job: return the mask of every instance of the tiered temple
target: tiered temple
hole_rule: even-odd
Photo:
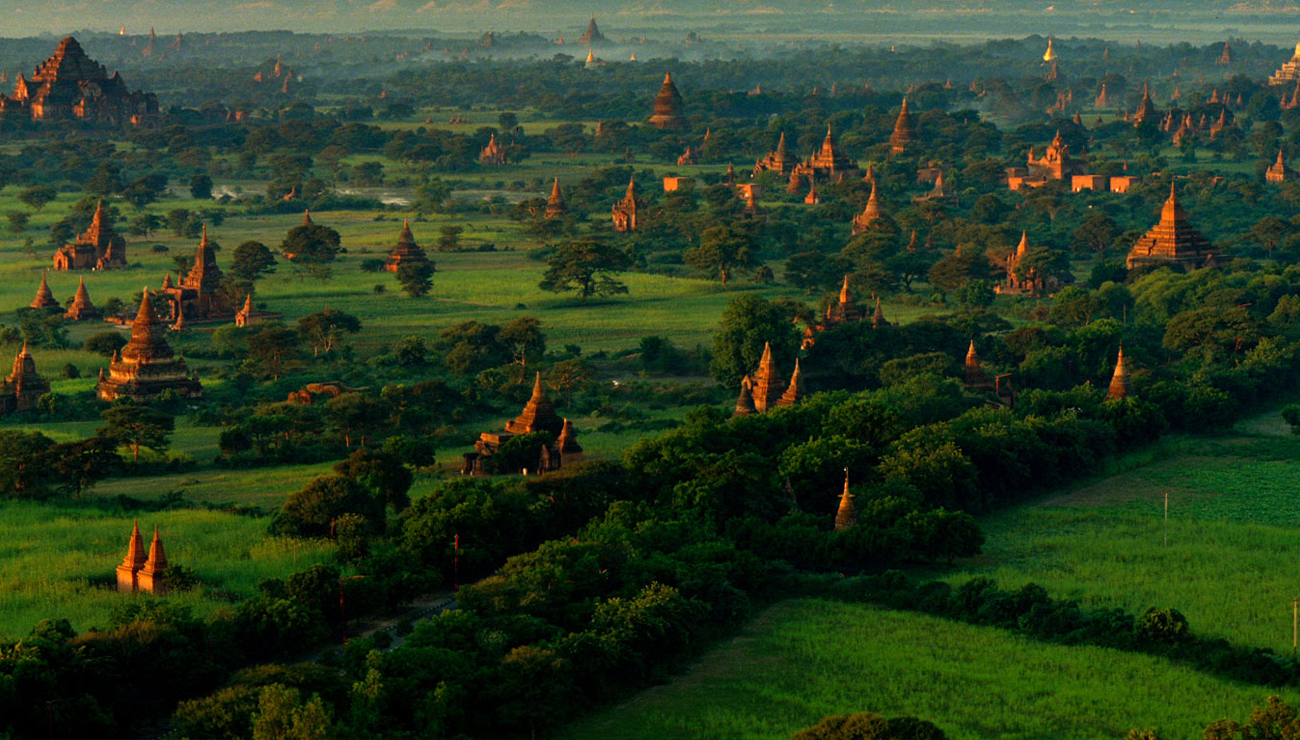
[[[416,242],[411,231],[408,220],[404,220],[403,228],[400,234],[396,245],[385,262],[384,270],[388,272],[397,272],[402,265],[413,264],[432,264],[424,251]]]
[[[152,400],[168,389],[183,397],[201,397],[202,387],[196,374],[191,372],[182,358],[176,356],[165,338],[166,328],[155,316],[150,293],[146,287],[131,332],[131,339],[120,352],[114,354],[107,377],[101,368],[98,392],[99,399],[109,401],[126,396],[138,402]]]
[[[169,273],[158,293],[159,299],[166,302],[166,316],[168,320],[180,324],[190,322],[231,320],[235,312],[219,290],[223,275],[217,264],[215,250],[208,238],[206,225],[196,250],[194,262],[188,273],[180,278],[179,285],[171,285]]]
[[[61,305],[53,295],[51,289],[49,288],[46,274],[43,272],[41,281],[35,296],[29,307],[37,309],[54,309],[61,308]]]
[[[68,36],[61,41],[52,56],[36,67],[30,80],[19,74],[12,96],[0,96],[0,112],[18,112],[35,120],[80,120],[113,126],[149,124],[159,113],[157,98],[152,93],[130,92],[118,72],[109,76],[104,66],[90,59],[75,38]]]
[[[116,568],[117,590],[123,593],[146,593],[159,594],[169,591],[168,574],[169,565],[157,526],[146,556],[137,520],[128,545],[128,552],[122,563]]]
[[[1300,179],[1300,173],[1292,169],[1286,164],[1282,150],[1279,150],[1276,162],[1268,168],[1265,174],[1266,182],[1274,184]]]
[[[765,157],[757,161],[753,173],[756,177],[764,171],[772,171],[783,176],[788,174],[797,164],[797,160],[790,155],[786,141],[785,133],[781,132],[776,148]]]
[[[100,200],[88,229],[72,243],[59,248],[53,257],[53,268],[57,270],[97,270],[123,268],[127,266],[125,239],[115,232]]]
[[[599,29],[593,15],[590,18],[589,24],[583,34],[579,37],[578,42],[581,45],[596,45],[604,43],[607,39]]]
[[[72,321],[82,321],[102,319],[103,315],[101,311],[95,307],[91,301],[84,283],[84,278],[80,278],[78,287],[72,303],[64,314],[65,318]]]
[[[554,178],[552,190],[548,200],[545,212],[545,219],[551,219],[560,218],[567,214],[567,206],[565,202],[558,182],[558,178]]]
[[[1185,269],[1193,269],[1206,265],[1214,255],[1213,247],[1209,241],[1190,225],[1185,212],[1178,202],[1175,185],[1171,183],[1170,194],[1162,209],[1160,221],[1134,244],[1126,259],[1127,268],[1166,264],[1180,265]]]
[[[612,207],[612,219],[615,231],[622,232],[635,232],[638,228],[638,212],[640,205],[640,201],[636,193],[634,176],[629,182],[625,196]]]
[[[489,142],[480,152],[479,159],[480,163],[490,166],[504,166],[507,162],[506,157],[503,150],[498,143],[495,134],[491,134]]]
[[[679,130],[686,127],[686,121],[682,112],[683,106],[683,100],[673,81],[670,73],[666,73],[663,83],[654,100],[653,113],[649,120],[652,125],[660,129],[671,130]]]
[[[516,436],[542,432],[547,432],[553,435],[555,441],[539,450],[539,465],[531,470],[540,474],[561,468],[563,465],[576,463],[582,459],[582,448],[578,445],[576,431],[569,421],[558,416],[545,394],[541,378],[538,372],[530,399],[518,417],[506,423],[504,432],[483,432],[475,443],[475,452],[464,454],[463,474],[484,474],[485,465],[504,443]]]
[[[804,398],[804,392],[799,365],[797,360],[789,384],[783,392],[778,385],[776,370],[771,352],[770,343],[766,343],[757,372],[752,376],[742,378],[740,395],[733,416],[742,416],[754,413],[765,413],[775,407],[796,405]]]
[[[914,143],[916,136],[916,130],[909,111],[907,99],[905,96],[890,139],[891,150],[892,154],[902,154]]]
[[[861,313],[851,294],[849,276],[845,274],[837,302],[828,306],[825,317],[825,325],[831,325],[860,321],[862,317]]]
[[[1269,77],[1269,84],[1273,85],[1294,84],[1300,81],[1300,43],[1297,43],[1295,50],[1291,59],[1283,64],[1279,70]]]
[[[880,219],[883,214],[879,202],[876,184],[873,180],[871,193],[863,212],[854,216],[852,220],[851,234],[855,236],[867,231],[873,223]]]
[[[39,399],[50,391],[50,383],[37,373],[33,357],[29,352],[25,341],[23,346],[15,359],[13,370],[0,387],[0,415],[4,415],[17,411],[23,411],[35,408]]]
[[[1107,397],[1108,400],[1120,399],[1129,396],[1131,392],[1130,382],[1122,347],[1121,345],[1118,354],[1116,364],[1112,379],[1109,386]]]
[[[847,176],[856,176],[860,171],[857,161],[852,159],[839,148],[835,140],[831,129],[828,124],[826,136],[820,149],[805,161],[794,166],[791,171],[791,183],[794,184],[798,179],[807,178],[812,181],[839,182]]]

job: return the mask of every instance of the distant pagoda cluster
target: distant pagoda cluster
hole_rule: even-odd
[[[113,126],[150,124],[159,112],[157,98],[153,93],[130,92],[118,72],[109,77],[105,67],[89,58],[75,38],[68,36],[59,43],[53,55],[36,67],[30,79],[20,74],[16,80],[12,96],[0,96],[0,112],[21,114],[37,121],[79,120]]]
[[[146,554],[137,521],[134,526],[128,545],[128,552],[123,561],[116,569],[117,590],[122,593],[138,593],[161,594],[170,591],[169,564],[157,526],[155,528],[153,538]]]
[[[759,367],[752,377],[748,374],[741,379],[741,391],[732,417],[746,416],[757,413],[765,413],[780,406],[793,406],[800,402],[805,395],[801,377],[799,362],[797,358],[789,383],[782,392],[779,382],[769,343],[765,344]]]
[[[505,432],[483,432],[475,443],[475,453],[465,453],[461,474],[483,475],[489,470],[491,457],[497,453],[504,444],[516,436],[544,432],[554,435],[554,443],[539,445],[536,467],[522,471],[544,474],[581,461],[583,457],[583,450],[577,441],[575,429],[568,419],[563,419],[557,415],[544,390],[541,377],[538,372],[530,399],[517,418],[505,424]]]

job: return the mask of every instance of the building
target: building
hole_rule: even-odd
[[[1124,398],[1129,396],[1131,392],[1131,386],[1122,347],[1121,345],[1118,352],[1117,361],[1110,385],[1108,389],[1107,400],[1112,400]]]
[[[72,243],[59,248],[53,257],[53,268],[60,271],[73,270],[98,270],[123,268],[127,266],[125,239],[115,232],[100,200],[88,229]]]
[[[224,294],[219,291],[223,275],[217,264],[215,252],[208,238],[207,230],[204,226],[193,264],[187,274],[180,277],[179,285],[172,285],[169,272],[157,294],[165,306],[164,315],[171,321],[181,325],[186,322],[221,321],[232,319],[235,309],[227,304]]]
[[[432,265],[425,252],[415,241],[409,225],[409,220],[404,220],[404,224],[396,245],[385,262],[384,271],[396,273],[402,265],[413,264],[427,264]]]
[[[1136,110],[1130,119],[1133,124],[1137,126],[1149,121],[1154,122],[1158,120],[1159,116],[1159,112],[1157,111],[1151,98],[1148,85],[1144,83],[1143,94]]]
[[[65,318],[72,321],[81,321],[103,319],[103,314],[92,303],[84,283],[84,278],[81,278],[72,303],[64,314]]]
[[[500,447],[515,436],[544,432],[552,433],[554,440],[550,445],[542,445],[539,450],[538,465],[531,470],[541,474],[581,461],[583,451],[577,440],[575,429],[569,421],[558,416],[544,391],[539,372],[536,377],[531,397],[518,417],[506,423],[504,432],[483,432],[475,443],[475,453],[465,453],[462,474],[483,474],[488,471],[485,465]]]
[[[590,46],[606,43],[607,39],[600,31],[594,19],[594,15],[592,15],[588,26],[582,35],[578,38],[578,44]]]
[[[554,178],[552,190],[549,196],[544,215],[545,219],[554,219],[563,217],[568,213],[567,209],[567,205],[562,195],[560,187],[558,183],[558,178]]]
[[[765,413],[774,407],[795,405],[805,397],[798,360],[786,390],[778,395],[780,389],[776,385],[776,371],[771,353],[770,344],[766,342],[757,372],[751,377],[746,375],[741,382],[741,390],[733,416],[743,416],[755,413]]]
[[[23,347],[16,357],[11,374],[0,385],[0,415],[6,415],[18,411],[24,411],[35,408],[40,398],[51,391],[49,382],[37,373],[32,355],[29,352],[25,341]]]
[[[1290,60],[1286,62],[1270,77],[1268,81],[1270,85],[1279,85],[1300,83],[1300,43],[1297,43],[1294,53]]]
[[[203,391],[196,374],[190,371],[183,358],[176,356],[165,338],[166,327],[155,317],[150,291],[146,288],[136,317],[132,325],[131,338],[125,347],[114,353],[107,376],[101,368],[98,386],[98,397],[108,402],[125,396],[139,402],[152,400],[168,389],[183,397],[200,397]]]
[[[873,180],[871,193],[863,212],[854,216],[852,220],[851,234],[855,236],[866,232],[872,224],[883,217],[883,212],[879,204],[877,184]]]
[[[833,183],[841,181],[847,176],[856,176],[860,171],[857,161],[850,158],[841,151],[835,141],[829,124],[826,136],[820,149],[811,156],[791,169],[791,192],[800,192],[802,188],[798,181],[806,177],[811,181],[820,180]]]
[[[1266,182],[1275,184],[1298,179],[1298,175],[1296,171],[1289,168],[1285,161],[1282,150],[1279,150],[1276,162],[1268,168],[1265,174]]]
[[[896,154],[903,154],[914,143],[916,136],[916,130],[909,111],[907,98],[904,96],[894,129],[890,137],[891,153]]]
[[[835,519],[834,527],[835,531],[842,531],[850,529],[856,526],[858,522],[857,514],[852,500],[853,496],[850,492],[849,485],[849,475],[846,467],[844,485]]]
[[[56,309],[61,308],[61,305],[53,295],[51,290],[48,285],[46,274],[43,272],[42,279],[35,296],[29,307],[37,309]]]
[[[1153,265],[1176,265],[1188,270],[1203,266],[1214,256],[1214,250],[1209,241],[1190,225],[1185,212],[1178,201],[1175,186],[1171,183],[1170,194],[1162,209],[1160,221],[1134,244],[1125,262],[1129,269]]]
[[[657,128],[665,130],[680,130],[686,128],[687,123],[683,114],[683,98],[677,89],[669,71],[666,75],[659,91],[655,97],[653,105],[653,113],[648,122]]]
[[[119,74],[108,75],[105,67],[88,58],[75,38],[68,36],[61,41],[52,56],[36,67],[30,80],[19,74],[11,96],[0,96],[0,112],[18,114],[38,121],[77,120],[114,126],[150,124],[159,114],[157,98],[152,93],[130,92]]]
[[[137,520],[128,545],[128,552],[122,563],[116,569],[118,591],[122,593],[144,593],[161,594],[169,591],[168,572],[169,566],[157,527],[146,558]]]
[[[1028,156],[1027,170],[1029,179],[1048,180],[1063,180],[1078,174],[1083,174],[1083,164],[1072,157],[1069,146],[1064,140],[1058,130],[1053,140],[1044,152],[1041,158],[1035,158],[1035,150],[1031,147]]]
[[[640,207],[640,201],[636,194],[634,176],[630,181],[624,198],[617,202],[612,209],[612,218],[615,231],[620,232],[635,232],[638,227],[638,211]]]
[[[502,166],[507,163],[506,156],[503,150],[498,143],[494,133],[490,137],[488,144],[481,150],[479,158],[480,163],[489,166]]]
[[[765,171],[773,171],[780,175],[787,175],[797,165],[797,161],[790,156],[786,142],[785,132],[781,132],[776,148],[765,157],[757,161],[753,173],[755,177]]]

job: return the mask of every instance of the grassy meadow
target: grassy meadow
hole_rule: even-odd
[[[105,624],[113,609],[129,597],[116,593],[114,569],[125,556],[134,520],[138,519],[147,545],[157,524],[170,563],[192,569],[202,584],[196,589],[165,598],[191,606],[197,614],[207,614],[254,593],[260,578],[283,577],[314,564],[332,561],[333,543],[288,540],[267,536],[265,519],[201,510],[126,513],[85,505],[58,505],[0,501],[0,639],[20,637],[43,618],[67,618],[78,631]]]
[[[1131,456],[1126,462],[1135,467],[1089,481],[1039,502],[991,516],[982,521],[988,539],[982,555],[966,563],[956,581],[979,575],[991,577],[1007,588],[1034,581],[1059,598],[1073,598],[1090,606],[1122,607],[1137,613],[1151,606],[1176,608],[1186,615],[1195,631],[1289,654],[1292,636],[1292,599],[1300,594],[1300,551],[1295,548],[1295,532],[1300,520],[1300,438],[1289,434],[1275,412],[1239,425],[1237,433],[1209,438],[1172,439]],[[1169,543],[1164,546],[1164,492],[1169,492]]]
[[[1075,740],[1115,740],[1134,727],[1156,727],[1164,738],[1197,738],[1206,724],[1223,716],[1242,717],[1276,691],[1217,679],[1152,657],[1093,647],[1066,647],[1035,642],[992,628],[970,626],[927,616],[819,600],[793,600],[775,604],[748,625],[739,635],[710,652],[681,676],[580,721],[558,735],[566,740],[677,738],[681,740],[778,740],[831,714],[870,710],[887,716],[910,715],[932,720],[953,740],[1068,738]],[[1300,693],[1280,692],[1289,703],[1300,699]]]

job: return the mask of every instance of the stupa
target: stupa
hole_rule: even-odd
[[[409,220],[404,220],[404,224],[396,245],[385,262],[384,270],[388,272],[397,272],[402,265],[413,264],[432,264],[424,250],[416,243],[409,225]]]
[[[1162,209],[1160,221],[1134,244],[1127,257],[1126,264],[1129,269],[1151,265],[1168,264],[1179,265],[1188,270],[1202,266],[1214,256],[1213,246],[1202,234],[1191,226],[1183,209],[1177,199],[1176,187],[1172,182],[1170,194]]]
[[[660,129],[671,130],[679,130],[686,127],[686,122],[682,112],[683,106],[682,96],[677,89],[669,71],[665,77],[660,89],[654,100],[653,113],[649,120],[650,124]]]
[[[115,232],[105,211],[102,199],[98,203],[89,228],[72,243],[59,248],[53,257],[53,269],[58,270],[97,270],[123,268],[127,266],[125,239]]]
[[[146,288],[136,317],[132,325],[130,342],[119,352],[115,352],[107,376],[101,368],[98,392],[99,399],[110,401],[122,397],[128,397],[139,402],[152,400],[166,390],[172,390],[182,397],[201,397],[202,389],[196,374],[191,372],[182,358],[176,356],[165,338],[166,326],[155,317],[150,291]]]

